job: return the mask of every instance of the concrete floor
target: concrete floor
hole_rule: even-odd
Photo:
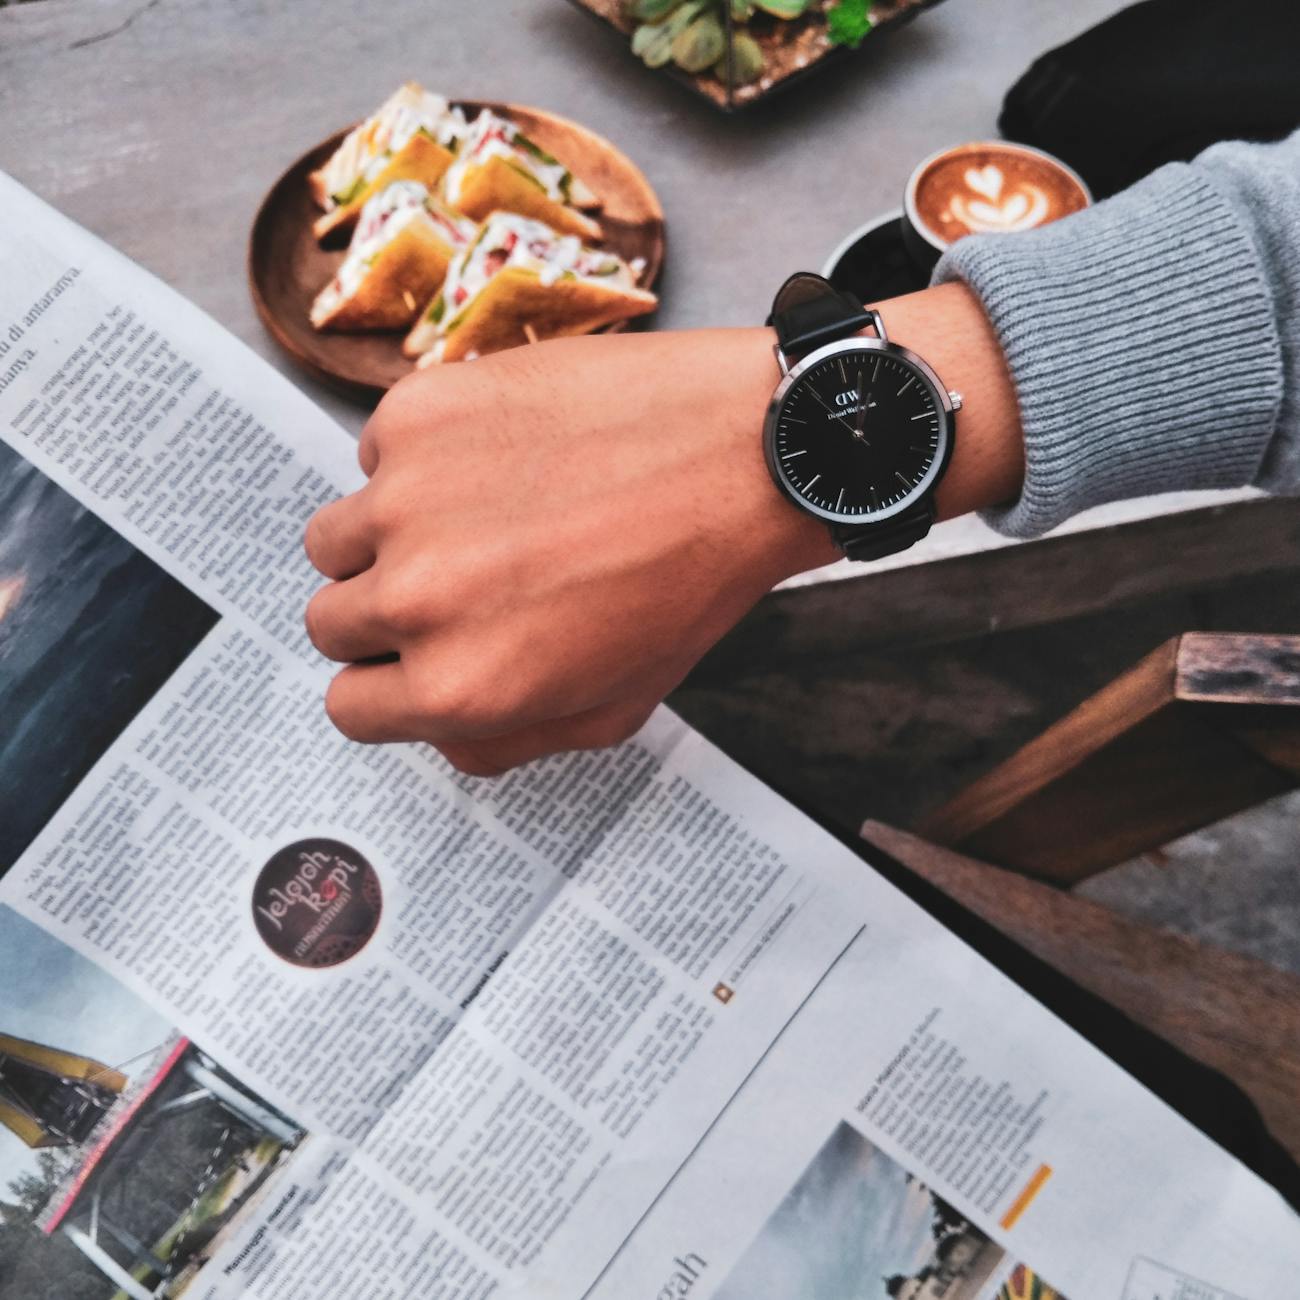
[[[1300,973],[1300,791],[1286,794],[1228,820],[1182,838],[1158,852],[1121,865],[1078,886],[1078,892],[1138,920],[1165,927]]]

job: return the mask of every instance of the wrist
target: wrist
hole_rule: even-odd
[[[878,304],[891,338],[925,358],[947,387],[963,395],[952,459],[935,492],[936,518],[940,520],[1003,503],[1017,496],[1024,474],[1024,445],[1014,387],[998,340],[977,298],[963,283],[948,283]]]
[[[752,515],[752,533],[757,553],[751,561],[758,565],[768,587],[807,570],[822,567],[843,557],[823,522],[796,507],[778,490],[766,466],[761,433],[767,406],[782,375],[775,353],[776,335],[772,328],[762,327],[733,332],[744,337],[745,365],[728,370],[737,382],[728,401],[730,408],[744,410],[743,418],[733,426],[734,463],[743,464],[746,493]]]
[[[998,340],[977,299],[966,286],[954,282],[876,304],[892,339],[923,357],[949,389],[961,392],[963,399],[951,463],[935,491],[936,517],[941,520],[1013,499],[1022,481],[1024,452],[1015,393]],[[758,567],[768,585],[834,561],[842,556],[823,521],[796,506],[775,486],[765,465],[760,434],[768,401],[782,374],[774,357],[775,332],[767,328],[723,331],[717,364],[735,383],[723,386],[726,396],[717,421],[732,443],[730,463],[741,465],[747,537],[754,543],[744,562]]]
[[[785,385],[780,428],[768,425],[764,445],[776,494],[798,521],[785,520],[771,542],[785,558],[785,576],[837,559],[840,542],[854,559],[868,559],[906,549],[926,533],[932,522],[1013,498],[1023,475],[1023,446],[1014,391],[999,343],[978,301],[964,285],[938,286],[857,311],[819,277],[801,273],[784,283],[774,309],[778,329],[762,335],[769,351],[778,333],[800,362]],[[828,523],[847,496],[890,504],[889,487],[924,470],[923,450],[899,428],[872,453],[867,420],[921,420],[924,414],[898,415],[897,408],[919,399],[903,397],[919,373],[927,384],[962,396],[959,420],[948,415],[948,440],[921,498],[892,522],[852,527],[853,505],[845,506],[851,519],[831,533]],[[869,356],[876,347],[875,375],[883,364],[897,373],[914,374],[888,402],[857,377],[863,393],[854,408],[843,356]],[[859,439],[869,459],[847,464],[838,438],[809,440],[806,430],[827,428],[818,407],[831,411],[832,423]],[[836,361],[816,352],[824,343],[840,350],[840,391],[818,390],[818,382],[836,382]],[[868,336],[861,352],[854,351],[858,320],[875,321],[875,345]],[[840,487],[836,505],[810,492],[824,478]],[[806,373],[808,352],[820,358],[814,364],[815,383]],[[871,415],[883,403],[894,415]],[[881,362],[892,346],[894,359]],[[838,417],[855,415],[854,425]],[[769,365],[768,377],[782,368]],[[792,461],[811,452],[810,460]]]

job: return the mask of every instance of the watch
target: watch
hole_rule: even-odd
[[[767,464],[778,489],[799,508],[825,521],[836,544],[852,560],[871,560],[902,551],[926,536],[935,518],[934,492],[951,459],[960,394],[947,390],[931,367],[919,356],[889,339],[880,315],[811,272],[792,275],[777,293],[768,322],[776,331],[775,353],[782,375],[769,404],[763,431]]]

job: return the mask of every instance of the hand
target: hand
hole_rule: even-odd
[[[538,344],[472,362],[418,371],[391,390],[363,432],[359,456],[369,484],[314,516],[305,539],[312,562],[331,581],[309,603],[307,630],[321,653],[346,665],[330,685],[326,707],[338,728],[357,741],[431,741],[462,771],[490,776],[554,751],[611,745],[633,733],[709,647],[778,580],[838,558],[825,527],[784,500],[769,480],[760,443],[764,412],[777,378],[770,330],[754,329],[618,335]],[[879,305],[893,337],[920,352],[965,399],[953,460],[936,498],[941,517],[1007,499],[1019,483],[1023,456],[1014,393],[994,336],[976,300],[962,285],[949,284]]]
[[[361,741],[431,741],[462,771],[488,776],[552,751],[609,745],[633,733],[709,647],[781,578],[837,557],[825,529],[781,499],[768,476],[760,444],[764,409],[778,377],[770,331],[756,329],[600,337],[539,344],[469,363],[420,371],[393,388],[364,431],[359,454],[369,485],[317,513],[305,539],[312,562],[331,582],[311,601],[306,622],[313,642],[328,657],[347,664],[330,685],[326,707],[339,730]]]

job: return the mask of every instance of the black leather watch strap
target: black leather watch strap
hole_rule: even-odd
[[[817,348],[873,328],[880,339],[887,342],[879,313],[862,305],[851,294],[836,289],[826,278],[810,272],[799,272],[789,277],[778,291],[767,324],[775,329],[780,352],[787,358],[799,360]],[[928,534],[936,515],[932,495],[928,495],[894,517],[860,524],[828,524],[833,539],[848,558],[857,561],[873,560],[905,550]]]
[[[798,272],[788,278],[777,293],[767,323],[774,328],[782,353],[799,358],[819,346],[857,333],[874,323],[876,317],[850,294],[836,289],[823,277],[810,272]]]
[[[857,561],[870,561],[903,551],[926,536],[933,525],[935,512],[932,497],[927,497],[915,505],[891,518],[859,526],[851,525],[830,525],[830,531],[834,540],[849,559]]]

